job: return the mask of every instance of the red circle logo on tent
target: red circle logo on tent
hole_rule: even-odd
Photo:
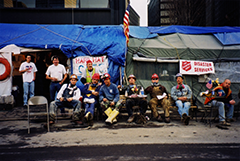
[[[189,61],[190,62],[186,61],[182,61],[182,69],[186,71],[192,70],[191,69],[191,62]]]

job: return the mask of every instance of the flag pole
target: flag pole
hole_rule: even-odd
[[[129,13],[130,5],[130,1],[128,0],[128,4],[125,12],[123,20],[123,24],[124,34],[126,38],[125,54],[125,61],[127,57],[127,51],[129,40]],[[124,76],[125,80],[127,78],[126,75],[126,60],[124,66],[125,67],[124,72]],[[122,82],[122,78],[121,76],[121,80]],[[126,81],[127,83],[128,85],[128,81]]]

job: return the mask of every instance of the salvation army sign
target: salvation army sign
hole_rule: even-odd
[[[107,71],[108,65],[108,58],[107,60],[106,56],[96,57],[83,56],[79,56],[79,57],[74,58],[72,62],[73,66],[73,74],[76,74],[78,76],[82,76],[83,71],[86,70],[87,66],[86,68],[86,63],[89,59],[90,60],[93,62],[93,68],[97,69],[100,75],[105,74],[103,73],[107,73],[108,69]]]
[[[202,75],[206,74],[215,73],[214,65],[213,62],[199,61],[182,60],[180,60],[180,72],[181,74],[196,75]]]

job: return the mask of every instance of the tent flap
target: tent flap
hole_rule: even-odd
[[[150,32],[152,33],[165,34],[177,33],[188,34],[205,34],[216,33],[233,32],[240,32],[240,27],[203,27],[187,26],[171,25],[173,26],[159,27],[148,27]]]

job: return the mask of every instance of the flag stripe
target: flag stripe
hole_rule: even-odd
[[[126,37],[126,42],[128,46],[129,38],[129,6],[131,5],[128,5],[126,10],[125,13],[123,22],[124,26],[124,33]]]

